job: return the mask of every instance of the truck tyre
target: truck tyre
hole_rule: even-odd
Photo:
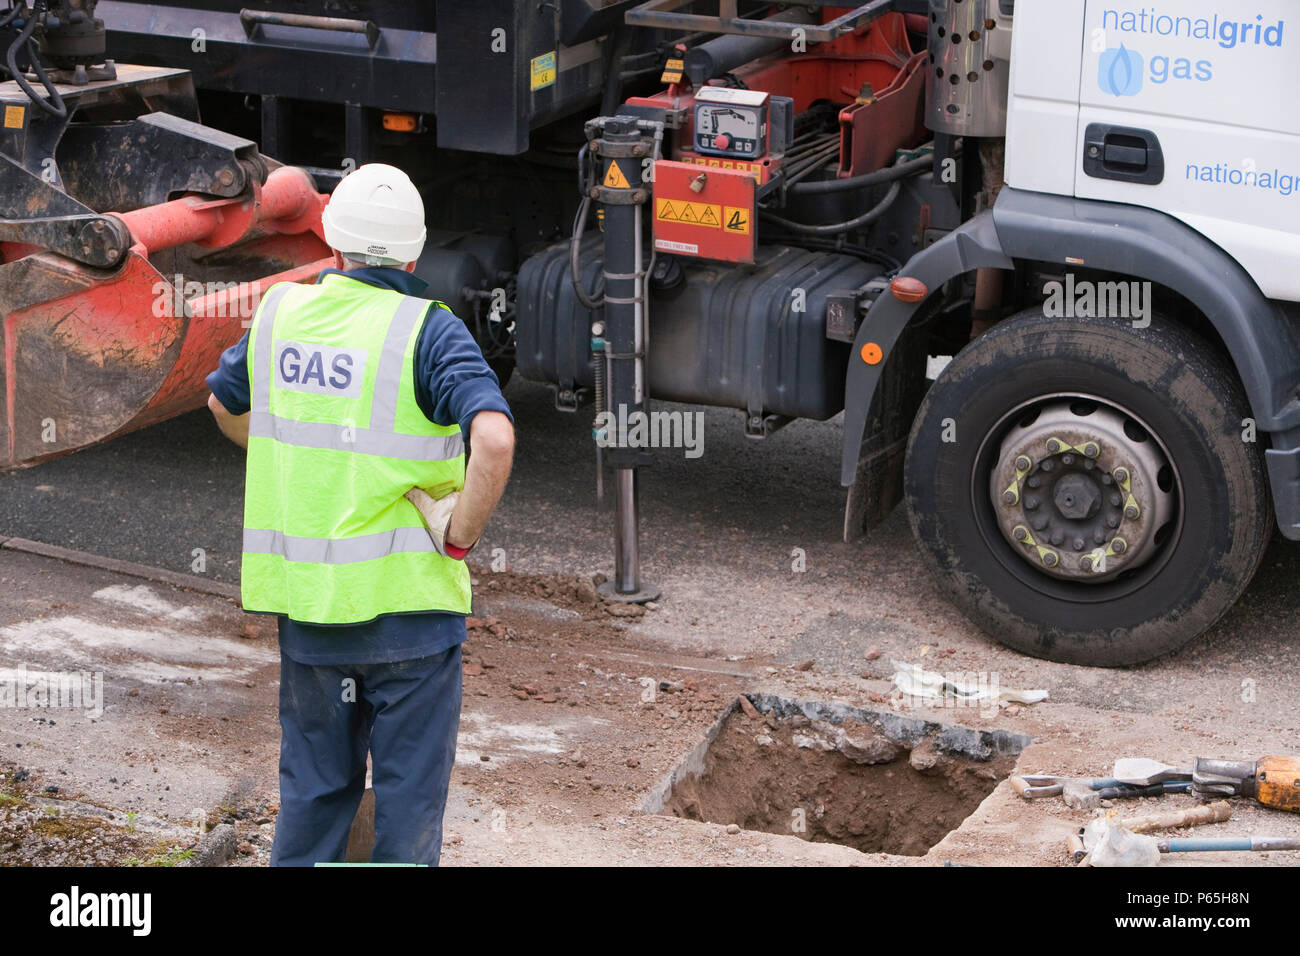
[[[1250,410],[1234,371],[1197,335],[1157,316],[1146,329],[1118,320],[1050,318],[1034,308],[1005,321],[966,347],[943,371],[922,403],[910,434],[904,482],[912,532],[949,597],[995,639],[1023,653],[1055,661],[1106,667],[1131,665],[1170,653],[1208,629],[1241,595],[1261,562],[1273,520],[1261,449],[1243,433]]]

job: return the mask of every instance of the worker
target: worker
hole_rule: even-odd
[[[341,180],[322,214],[324,236],[336,259],[314,284],[277,283],[265,291],[244,338],[225,352],[209,378],[209,405],[223,434],[248,450],[241,583],[244,610],[277,614],[280,649],[281,797],[271,865],[308,865],[343,861],[370,760],[375,802],[373,861],[437,865],[460,712],[461,651],[472,594],[465,556],[475,546],[507,482],[514,448],[513,419],[498,382],[465,325],[445,305],[418,297],[427,284],[412,274],[426,237],[422,197],[401,169],[368,163]]]

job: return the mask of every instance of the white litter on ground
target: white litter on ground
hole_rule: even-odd
[[[895,671],[890,681],[906,696],[923,699],[989,703],[1003,702],[1029,704],[1040,702],[1048,698],[1048,691],[1042,689],[1026,690],[1014,688],[1002,688],[996,672],[970,673],[949,676],[924,670],[918,665],[892,661]]]

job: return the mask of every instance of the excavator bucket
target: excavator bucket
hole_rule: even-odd
[[[322,237],[320,217],[325,201],[306,172],[260,156],[254,143],[199,125],[192,84],[186,70],[110,65],[107,76],[59,87],[66,115],[58,116],[11,82],[0,83],[0,310],[4,322],[0,369],[0,470],[12,469],[85,447],[199,407],[207,399],[205,377],[217,364],[220,353],[242,336],[264,291],[276,281],[310,281],[334,261]]]

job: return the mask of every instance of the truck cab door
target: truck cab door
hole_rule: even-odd
[[[1156,208],[1188,224],[1235,257],[1270,298],[1300,302],[1300,103],[1293,73],[1300,53],[1300,9],[1293,0],[1259,0],[1248,7],[1207,0],[1188,0],[1153,7],[1147,0],[1086,0],[1076,149],[1075,196]]]

